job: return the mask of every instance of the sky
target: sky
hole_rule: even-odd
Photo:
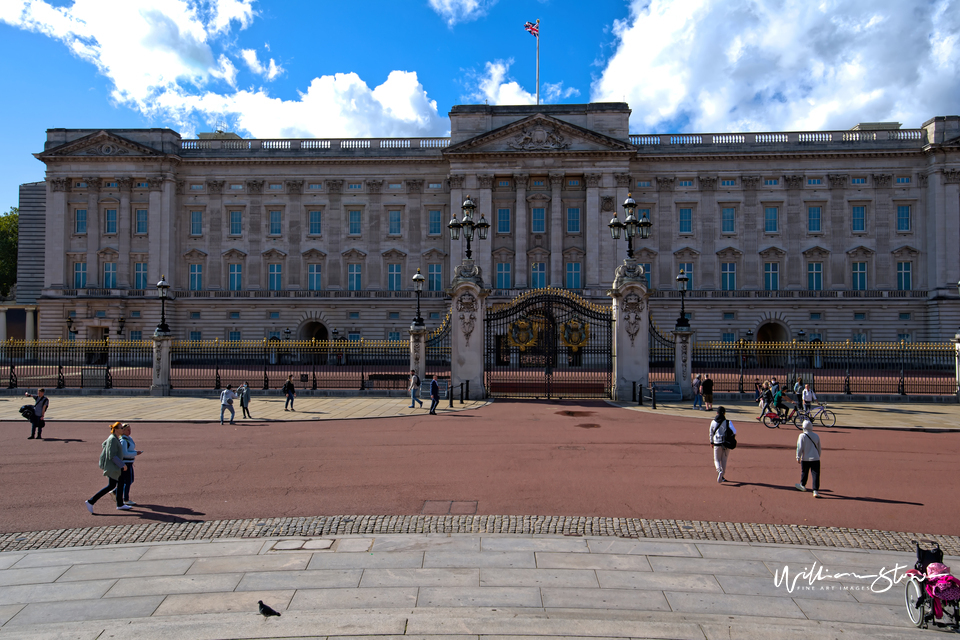
[[[18,204],[18,184],[44,179],[44,166],[31,155],[42,150],[46,129],[169,127],[186,137],[223,127],[247,137],[368,137],[443,136],[449,133],[448,111],[456,104],[533,104],[536,100],[536,39],[524,30],[524,22],[540,20],[540,94],[542,103],[629,102],[632,133],[717,132],[848,129],[860,122],[895,121],[914,129],[933,116],[960,114],[960,0],[495,0],[65,0],[0,0],[0,51],[6,88],[0,106],[5,151],[0,158],[0,212]]]

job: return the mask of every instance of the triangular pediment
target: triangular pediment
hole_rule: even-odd
[[[222,258],[230,260],[242,260],[246,258],[247,254],[240,250],[234,248],[229,250],[222,253]]]
[[[350,260],[359,260],[364,259],[367,255],[366,253],[356,248],[352,248],[341,253],[342,258]]]
[[[818,245],[810,248],[802,252],[805,257],[810,258],[822,258],[826,257],[830,255],[830,251]]]
[[[310,249],[301,253],[303,259],[322,260],[326,258],[327,254],[315,248]]]
[[[738,249],[732,246],[728,246],[721,250],[716,252],[717,256],[722,259],[738,259],[742,257],[743,253]]]
[[[488,153],[530,154],[583,153],[635,153],[636,148],[627,142],[552,117],[541,113],[517,121],[447,147],[444,151],[445,155]]]
[[[381,254],[383,258],[390,259],[401,259],[406,258],[407,254],[395,248],[390,249],[382,252]]]
[[[847,251],[847,255],[854,257],[868,257],[873,255],[875,251],[865,246],[861,245]]]
[[[431,248],[426,251],[422,252],[421,257],[427,260],[440,260],[447,256],[446,254],[440,250],[436,248]]]
[[[786,255],[786,251],[779,247],[775,246],[770,246],[760,251],[759,254],[762,258],[771,259],[777,258],[781,258]]]
[[[693,259],[699,256],[700,252],[696,250],[691,247],[687,246],[675,251],[674,252],[674,256],[679,259]]]
[[[261,253],[262,258],[269,260],[284,259],[287,255],[286,253],[276,248],[272,248],[268,250]]]
[[[891,252],[894,256],[898,258],[907,257],[915,257],[919,255],[919,250],[909,245],[904,245],[895,249]]]
[[[194,248],[184,253],[183,257],[188,260],[202,260],[206,258],[208,254],[198,249]]]
[[[35,155],[41,159],[75,156],[90,157],[154,157],[163,155],[158,151],[107,131],[102,130]]]

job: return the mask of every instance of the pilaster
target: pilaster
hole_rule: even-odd
[[[484,286],[480,268],[471,260],[464,260],[462,264],[455,269],[454,276],[448,293],[451,297],[451,385],[455,386],[465,382],[470,382],[471,398],[485,398],[483,367],[484,329],[485,312],[484,299],[490,293]]]
[[[614,367],[614,380],[613,399],[620,401],[628,401],[632,399],[633,383],[637,383],[638,387],[643,388],[647,386],[649,375],[649,314],[648,293],[642,268],[634,261],[628,259],[617,269],[613,287],[608,294],[612,299],[612,310],[614,325],[612,352]]]
[[[153,354],[152,383],[150,389],[150,396],[170,396],[170,379],[171,347],[173,338],[169,336],[153,336]]]
[[[120,202],[118,214],[118,245],[117,284],[120,289],[130,289],[131,270],[130,263],[130,251],[132,227],[131,223],[132,217],[130,197],[132,184],[132,178],[126,177],[118,179],[118,183],[120,190]]]
[[[45,252],[45,265],[44,286],[51,288],[72,288],[72,273],[67,273],[67,266],[65,256],[65,250],[69,245],[67,239],[72,233],[73,218],[70,214],[67,202],[69,179],[63,178],[55,178],[47,180],[47,190],[46,199],[47,205],[45,226],[47,239],[46,246],[50,248],[59,247],[64,250]]]
[[[98,252],[100,248],[101,227],[100,222],[99,195],[101,181],[99,177],[88,177],[83,179],[86,183],[88,191],[86,249],[87,277],[87,288],[98,288],[100,283],[100,267],[98,257]]]
[[[516,187],[515,224],[513,231],[515,238],[514,275],[513,282],[514,288],[522,289],[528,287],[528,263],[527,254],[528,248],[529,228],[526,195],[529,177],[527,173],[513,175]],[[496,224],[492,220],[490,224]]]
[[[602,220],[601,213],[599,189],[600,185],[601,174],[589,173],[585,175],[586,187],[586,209],[585,214],[586,252],[583,277],[587,288],[595,288],[600,286],[601,272],[600,265],[601,247],[600,242],[602,230],[606,229],[608,221]]]
[[[495,224],[493,217],[493,202],[492,193],[493,175],[478,175],[479,190],[478,191],[477,210],[474,221],[479,221],[480,216],[486,216],[487,223]],[[487,273],[489,278],[492,273],[492,241],[480,242],[478,233],[476,234],[472,246],[473,250],[476,255],[476,262],[482,272]]]
[[[342,199],[341,195],[343,180],[327,180],[324,184],[324,188],[328,195],[328,210],[324,224],[329,224],[329,231],[324,231],[324,237],[329,238],[330,248],[327,252],[328,256],[335,257],[341,255],[343,243],[343,222]],[[326,272],[327,283],[329,288],[342,290],[346,288],[341,276],[342,268],[335,268],[331,263]]]
[[[563,278],[563,232],[562,223],[563,219],[561,195],[564,177],[562,172],[551,172],[549,176],[551,187],[551,201],[549,234],[550,240],[550,276],[548,281],[553,288],[563,288],[565,284]]]
[[[692,399],[692,381],[691,377],[692,367],[692,348],[694,331],[686,331],[674,330],[672,333],[675,339],[675,378],[680,389],[681,395],[683,400]]]

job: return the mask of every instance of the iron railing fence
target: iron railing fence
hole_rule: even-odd
[[[0,342],[0,385],[8,389],[41,387],[54,389],[75,388],[149,388],[152,382],[153,345],[151,341],[93,340],[39,340],[29,341],[9,339]]]
[[[441,326],[431,333],[427,335],[425,343],[425,355],[424,380],[428,380],[435,374],[441,379],[449,379],[451,375],[451,357],[450,314],[449,310]]]
[[[220,389],[231,383],[235,387],[247,381],[253,389],[279,389],[290,375],[296,387],[302,389],[406,389],[409,372],[409,340],[264,340],[254,341],[226,341],[216,340],[196,341],[176,340],[172,343],[170,384],[172,388],[197,388]]]
[[[799,377],[818,393],[857,394],[949,395],[957,393],[955,344],[949,343],[815,343],[800,342],[778,343],[755,343],[743,341],[731,343],[697,343],[693,349],[692,371],[714,379],[714,392],[742,392],[753,393],[755,382],[776,378],[785,389],[792,392],[794,381]]]
[[[676,353],[675,341],[668,338],[661,333],[651,320],[649,327],[649,382],[654,384],[671,385],[676,383],[675,363]]]

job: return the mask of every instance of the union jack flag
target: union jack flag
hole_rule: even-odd
[[[527,21],[524,26],[525,30],[533,35],[538,38],[539,36],[539,28],[538,24]]]

